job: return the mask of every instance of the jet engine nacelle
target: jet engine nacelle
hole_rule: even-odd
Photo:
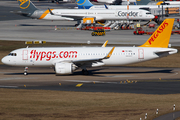
[[[73,72],[76,68],[74,64],[72,63],[56,63],[55,68],[56,75],[63,75],[72,74]]]

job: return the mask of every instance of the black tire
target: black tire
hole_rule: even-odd
[[[29,74],[26,72],[24,72],[25,77],[27,75]]]
[[[89,75],[89,72],[88,71],[83,69],[82,72],[83,75]]]

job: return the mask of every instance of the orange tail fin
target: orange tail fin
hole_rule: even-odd
[[[174,22],[174,19],[170,18],[172,19],[165,19],[163,22],[156,30],[151,36],[143,45],[139,46],[140,47],[156,47],[167,48],[168,46],[171,35],[172,30]]]

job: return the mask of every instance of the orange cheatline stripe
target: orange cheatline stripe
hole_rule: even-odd
[[[46,10],[41,16],[39,19],[43,19],[49,12],[49,10]],[[50,9],[53,10],[55,9]]]

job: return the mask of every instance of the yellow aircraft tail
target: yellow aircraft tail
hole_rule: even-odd
[[[174,20],[175,19],[171,18],[169,19],[165,19],[163,22],[156,30],[151,36],[143,45],[142,45],[138,47],[155,47],[168,48],[169,41],[171,36],[172,28],[173,28]]]

